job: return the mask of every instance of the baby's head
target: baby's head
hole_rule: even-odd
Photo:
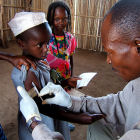
[[[102,39],[102,43],[106,52],[107,52],[107,62],[112,65],[113,69],[124,79],[128,81],[132,80],[136,78],[140,77],[140,0],[120,0],[115,4],[107,14],[104,19],[102,26],[101,33]]]
[[[57,31],[61,30],[60,31],[65,29],[65,27],[67,31],[71,29],[71,15],[70,10],[68,6],[65,2],[61,1],[58,1],[51,3],[48,9],[47,19],[49,24],[52,28],[54,30],[59,30]]]
[[[26,55],[31,56],[38,59],[42,59],[46,58],[47,53],[48,49],[47,47],[51,36],[51,29],[48,23],[45,18],[45,14],[40,12],[19,12],[21,13],[17,13],[13,19],[8,23],[13,33],[17,40],[17,42],[23,50],[23,54]]]

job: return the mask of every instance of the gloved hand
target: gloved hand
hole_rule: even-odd
[[[64,140],[64,137],[58,132],[54,132],[49,129],[45,124],[38,124],[33,130],[32,132],[32,136],[34,140]]]
[[[20,94],[22,98],[20,102],[20,110],[25,118],[27,123],[32,117],[36,117],[38,121],[41,121],[40,112],[39,114],[38,108],[34,100],[29,96],[27,92],[23,87],[19,86],[18,85],[17,90]]]
[[[72,101],[70,96],[60,85],[56,85],[51,82],[47,82],[49,83],[43,88],[41,90],[39,94],[39,96],[43,96],[48,94],[52,94],[52,92],[55,96],[51,98],[45,99],[46,100],[42,101],[48,104],[54,104],[69,108],[72,106]]]

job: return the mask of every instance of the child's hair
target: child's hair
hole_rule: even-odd
[[[49,6],[47,15],[47,19],[50,26],[53,26],[54,17],[55,11],[56,8],[61,7],[65,9],[67,11],[68,15],[68,23],[66,27],[66,31],[72,30],[71,29],[71,16],[70,9],[66,3],[62,1],[58,1],[51,3]]]

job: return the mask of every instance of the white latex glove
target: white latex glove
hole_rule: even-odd
[[[17,90],[20,94],[22,98],[20,102],[20,110],[25,118],[27,123],[32,117],[36,117],[39,121],[41,121],[40,112],[39,114],[38,108],[34,100],[32,99],[24,88],[20,86],[19,87],[18,85]]]
[[[47,104],[54,104],[69,108],[72,106],[72,101],[70,96],[60,85],[56,85],[51,82],[47,82],[49,83],[43,88],[41,90],[39,94],[39,96],[42,96],[53,93],[55,96],[53,98],[49,98],[44,100]]]
[[[58,132],[54,132],[49,129],[45,124],[38,124],[33,130],[32,132],[32,136],[34,140],[64,140],[64,137]]]

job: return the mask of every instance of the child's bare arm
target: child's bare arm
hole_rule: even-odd
[[[105,117],[105,115],[101,114],[97,114],[81,113],[76,113],[68,111],[67,111],[63,109],[59,106],[53,105],[44,105],[39,109],[41,113],[51,117],[55,119],[57,119],[71,122],[81,124],[90,124],[96,121]],[[47,111],[44,110],[48,109],[47,110]]]
[[[35,74],[33,74],[35,73],[29,70],[27,74],[26,80],[24,84],[26,90],[28,91],[33,88],[32,81],[36,86],[39,91],[41,88],[40,82],[38,80]]]

